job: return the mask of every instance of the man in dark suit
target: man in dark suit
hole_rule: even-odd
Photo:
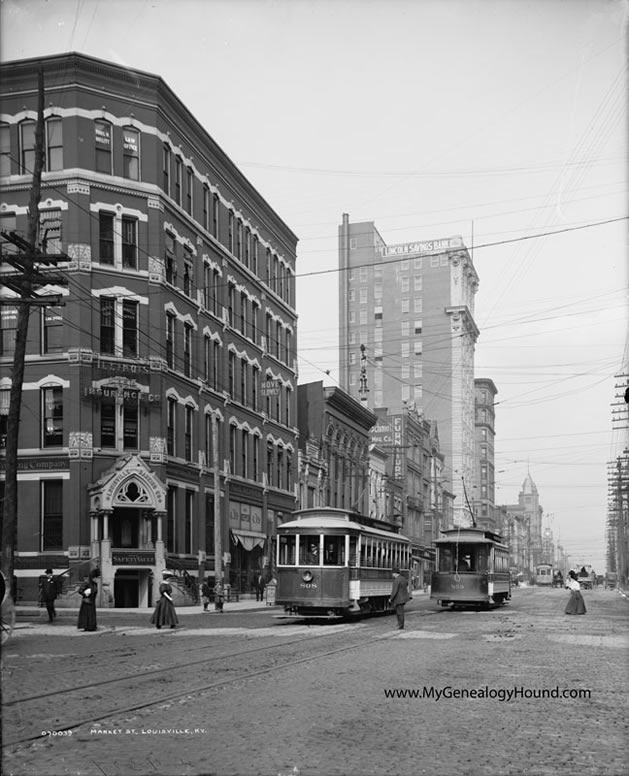
[[[49,621],[52,623],[56,617],[55,607],[54,603],[57,597],[57,588],[56,581],[53,575],[52,569],[46,569],[45,576],[41,578],[40,589],[40,595],[41,601],[46,607],[48,613]]]
[[[404,606],[410,597],[408,591],[408,584],[406,578],[400,574],[400,569],[397,567],[393,567],[392,572],[394,578],[389,603],[395,607],[398,629],[404,629],[405,615]]]

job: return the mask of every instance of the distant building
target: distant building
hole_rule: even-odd
[[[474,381],[475,399],[475,471],[472,500],[478,526],[495,532],[497,523],[495,503],[495,411],[494,407],[497,390],[495,385],[491,379],[477,377]]]
[[[215,574],[218,537],[226,582],[245,592],[258,568],[268,563],[277,516],[294,509],[297,456],[295,263],[297,238],[160,77],[75,53],[6,63],[0,67],[1,228],[26,233],[34,154],[38,66],[44,66],[46,159],[40,207],[40,238],[49,252],[65,251],[68,286],[48,290],[64,295],[65,306],[33,310],[30,323],[19,444],[19,519],[15,566],[24,598],[36,598],[37,578],[47,567],[79,577],[91,566],[101,566],[101,605],[147,606],[154,600],[162,569],[172,569],[184,593],[193,595],[200,575]],[[0,407],[7,408],[16,319],[11,292],[5,288],[0,325]]]
[[[304,508],[312,506],[327,506],[350,510],[368,515],[370,511],[370,479],[369,466],[370,430],[376,422],[376,416],[364,404],[337,387],[324,387],[322,381],[299,385],[297,391],[298,402],[297,417],[299,433],[300,466],[299,477],[300,506]]]
[[[518,504],[500,507],[503,517],[500,531],[505,538],[509,538],[512,559],[520,572],[532,576],[535,568],[542,560],[542,519],[543,509],[539,502],[539,492],[529,472],[523,483],[522,488],[518,496]]]
[[[387,245],[373,222],[350,223],[349,216],[345,213],[339,231],[339,270],[340,371],[342,387],[355,397],[366,396],[370,410],[385,409],[392,417],[410,409],[438,422],[441,451],[444,455],[444,479],[449,480],[455,497],[455,523],[470,525],[470,514],[465,504],[463,482],[474,482],[474,354],[478,331],[474,319],[474,301],[479,278],[461,237]],[[367,358],[362,360],[362,345]],[[363,393],[366,381],[369,393]]]

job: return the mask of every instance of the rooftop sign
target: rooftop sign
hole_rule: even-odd
[[[463,239],[459,236],[427,241],[420,241],[390,245],[381,247],[380,252],[383,257],[396,256],[402,256],[420,254],[441,253],[445,251],[464,247]]]

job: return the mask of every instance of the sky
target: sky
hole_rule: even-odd
[[[297,261],[299,383],[320,380],[335,385],[339,373],[337,229],[345,212],[352,221],[373,220],[387,244],[462,235],[481,279],[474,315],[479,329],[475,373],[496,383],[496,502],[514,504],[528,472],[538,488],[545,522],[568,551],[573,564],[591,563],[601,574],[605,567],[608,464],[628,445],[626,409],[620,397],[628,383],[626,69],[627,2],[621,0],[0,0],[0,49],[3,61],[75,51],[160,75],[299,238]]]

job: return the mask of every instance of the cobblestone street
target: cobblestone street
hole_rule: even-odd
[[[423,595],[409,605],[406,631],[398,632],[391,617],[317,626],[278,618],[279,609],[233,612],[224,618],[199,615],[183,617],[181,630],[157,633],[144,624],[107,626],[90,635],[40,626],[18,630],[3,650],[4,773],[14,776],[125,776],[133,774],[244,776],[397,776],[402,774],[526,776],[620,776],[626,772],[629,602],[616,591],[585,591],[586,617],[565,617],[565,590],[518,588],[510,605],[494,611],[443,611]]]

